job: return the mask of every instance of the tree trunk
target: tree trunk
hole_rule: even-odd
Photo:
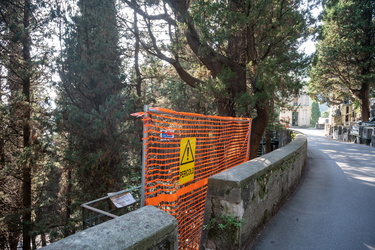
[[[20,233],[19,228],[17,224],[17,222],[13,222],[7,222],[8,226],[7,227],[9,233],[8,240],[9,248],[12,250],[17,250],[17,248],[20,238]],[[18,221],[19,223],[19,220]]]
[[[30,235],[31,229],[31,159],[32,155],[29,151],[31,145],[30,138],[30,119],[31,115],[30,104],[30,71],[31,73],[30,64],[31,59],[30,54],[30,46],[31,44],[29,31],[30,11],[31,3],[30,5],[30,0],[24,0],[23,31],[22,43],[23,49],[22,53],[25,66],[25,71],[22,77],[23,89],[24,104],[23,123],[23,146],[26,156],[25,160],[22,167],[22,178],[23,182],[22,189],[23,205],[23,209],[24,209],[22,218],[23,222],[23,250],[29,250],[30,248],[31,239]]]
[[[45,233],[41,233],[41,236],[42,246],[46,246],[47,245],[46,234]]]
[[[370,104],[369,97],[370,85],[366,83],[364,83],[361,88],[359,92],[359,96],[361,103],[361,111],[362,121],[369,121],[370,115]]]
[[[272,152],[271,137],[271,132],[269,131],[268,130],[265,134],[265,140],[266,138],[265,147],[265,152],[268,153]]]
[[[374,32],[373,27],[373,5],[371,6],[369,0],[368,3],[363,10],[363,17],[366,24],[364,30],[366,37],[361,45],[366,48],[373,48],[373,38]],[[370,104],[369,97],[371,81],[370,83],[369,80],[363,80],[359,96],[361,101],[362,107],[361,111],[362,113],[362,121],[369,121],[370,117]],[[372,74],[371,73],[373,64],[370,64],[374,61],[371,58],[371,54],[373,57],[373,53],[367,53],[367,60],[365,61],[371,62],[364,65],[361,71],[361,74],[365,79]]]
[[[36,243],[37,245],[36,240],[36,236],[34,235],[32,235],[31,239],[32,245],[32,249],[35,250],[36,248]]]
[[[73,188],[72,171],[73,170],[69,169],[67,171],[67,182],[66,199],[65,208],[66,212],[65,213],[64,232],[64,237],[68,237],[71,233],[72,231],[70,227],[70,219],[71,215],[72,195]]]
[[[136,91],[138,98],[139,101],[140,99],[142,94],[141,90],[142,82],[142,77],[139,65],[139,61],[140,43],[140,39],[138,35],[135,36],[135,41],[134,62],[135,74],[136,80],[135,78],[136,86]],[[134,28],[135,34],[139,34],[137,15],[137,14],[134,10]]]
[[[233,101],[228,98],[222,98],[218,97],[216,103],[217,101],[217,105],[218,115],[221,116],[228,116],[233,117],[235,116],[234,103]]]
[[[266,105],[258,104],[256,107],[257,113],[257,117],[253,119],[250,143],[250,159],[253,159],[257,157],[258,149],[259,145],[270,118],[270,111],[268,107]]]
[[[5,130],[4,123],[5,125],[5,120],[2,116],[0,122],[0,170],[2,170],[5,165]],[[0,102],[2,105],[2,94],[3,84],[2,79],[0,79]]]

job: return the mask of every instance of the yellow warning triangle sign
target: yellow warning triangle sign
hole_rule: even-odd
[[[196,138],[189,138],[187,139],[186,139],[185,143],[181,145],[181,152],[182,154],[180,156],[180,165],[182,165],[190,163],[195,162],[195,140],[192,143],[191,140]],[[193,145],[191,144],[193,143]]]

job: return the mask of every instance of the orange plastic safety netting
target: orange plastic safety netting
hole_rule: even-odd
[[[248,160],[251,125],[251,118],[237,118],[201,115],[192,113],[178,112],[160,108],[150,108],[147,112],[134,114],[143,117],[145,134],[144,143],[145,156],[144,163],[144,193],[146,205],[153,205],[173,215],[178,221],[179,249],[198,249],[202,230],[206,194],[208,178],[213,175]]]

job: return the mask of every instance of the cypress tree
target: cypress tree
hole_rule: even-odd
[[[315,126],[315,125],[318,121],[321,113],[320,112],[319,104],[317,102],[313,102],[311,108],[311,113],[310,126]]]
[[[311,80],[309,84],[309,92],[312,97],[322,103],[326,102],[332,105],[338,105],[350,99],[353,102],[359,101],[361,108],[361,114],[363,121],[369,120],[369,108],[370,104],[369,99],[374,90],[375,70],[374,64],[375,60],[375,24],[374,20],[375,10],[375,2],[372,0],[338,0],[325,2],[324,7],[321,32],[317,46],[317,50],[314,60],[313,68],[310,73]]]
[[[126,87],[120,73],[121,60],[119,55],[115,0],[80,0],[78,3],[80,15],[75,16],[66,40],[66,47],[63,53],[62,69],[60,73],[62,81],[58,85],[59,94],[57,119],[61,135],[65,136],[67,144],[64,154],[67,180],[68,184],[67,213],[67,220],[71,215],[70,206],[76,198],[81,202],[90,200],[103,196],[106,192],[115,191],[122,187],[125,168],[122,164],[126,149],[124,137],[126,126],[126,117],[129,112],[125,102]]]

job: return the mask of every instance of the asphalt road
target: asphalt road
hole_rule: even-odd
[[[288,250],[301,249],[338,249],[343,250],[368,249],[375,250],[375,147],[332,140],[323,136],[322,130],[308,129],[300,129],[308,138],[308,156],[306,170],[298,187],[288,200],[261,233],[253,248],[257,250],[266,249],[284,249]]]

